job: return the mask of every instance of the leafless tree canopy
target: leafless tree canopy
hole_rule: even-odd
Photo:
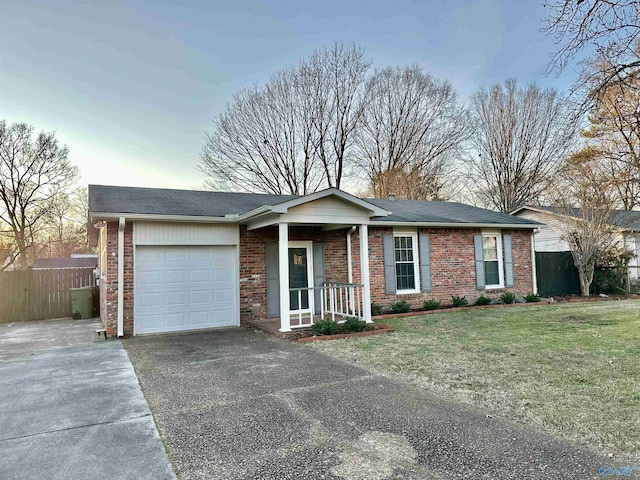
[[[567,63],[586,47],[594,47],[597,55],[601,58],[607,60],[607,68],[603,75],[599,75],[599,82],[590,93],[594,93],[625,76],[628,72],[640,67],[640,58],[638,54],[638,43],[640,32],[640,0],[557,0],[544,4],[551,11],[542,29],[556,38],[559,48],[552,58],[551,69],[561,70]],[[583,80],[588,83],[593,79],[586,71]]]
[[[208,185],[215,188],[284,194],[307,194],[326,187],[340,187],[361,110],[360,93],[369,64],[365,61],[363,50],[355,45],[347,46],[336,44],[330,48],[318,51],[295,67],[279,72],[262,88],[256,87],[239,92],[215,121],[213,132],[205,135],[205,144],[201,157],[201,169],[206,176]]]
[[[67,257],[74,253],[88,253],[88,236],[87,232],[88,222],[88,193],[86,188],[79,187],[71,191],[62,193],[58,196],[46,218],[47,224],[40,236],[40,251],[38,257],[46,256],[51,257]]]
[[[573,143],[577,124],[571,107],[552,89],[541,89],[534,85],[519,89],[515,80],[507,80],[504,85],[496,84],[488,90],[482,89],[471,97],[470,114],[473,131],[471,142],[474,153],[468,159],[470,181],[475,183],[479,202],[503,212],[510,212],[527,203],[535,203],[548,187],[564,156]]]
[[[369,189],[375,197],[386,197],[391,191],[400,198],[422,199],[439,199],[446,195],[446,188],[450,178],[452,160],[460,151],[469,131],[464,111],[460,106],[449,82],[436,80],[416,66],[402,68],[386,68],[378,71],[366,82],[364,107],[355,152],[359,163],[369,181]]]
[[[34,137],[34,130],[32,126],[20,123],[9,125],[4,121],[0,121],[0,233],[12,243],[12,259],[17,260],[20,268],[26,268],[30,257],[34,257],[33,247],[36,237],[46,225],[46,221],[60,195],[77,177],[77,169],[68,161],[68,149],[58,145],[54,133],[41,132]]]
[[[589,126],[582,134],[587,140],[587,147],[579,153],[583,158],[594,162],[598,167],[610,180],[617,193],[617,203],[620,208],[631,209],[640,203],[640,79],[635,72],[630,72],[622,82],[613,83],[602,89],[594,99],[588,116]],[[599,72],[598,64],[594,64],[594,76]]]

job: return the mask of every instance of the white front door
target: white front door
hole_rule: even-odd
[[[134,333],[138,334],[187,330],[238,325],[238,315],[237,246],[137,246],[135,251],[134,300]]]

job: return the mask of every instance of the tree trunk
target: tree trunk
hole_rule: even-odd
[[[579,280],[580,282],[581,294],[584,298],[590,296],[590,286],[592,282],[594,274],[594,266],[590,266],[578,266]]]

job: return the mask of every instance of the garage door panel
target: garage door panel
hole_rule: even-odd
[[[137,271],[136,279],[136,283],[142,286],[153,285],[157,285],[161,284],[162,272],[156,269],[145,271]]]
[[[218,310],[212,312],[213,320],[213,326],[230,326],[228,320],[233,314],[233,309],[222,309]]]
[[[164,313],[164,319],[163,326],[168,328],[185,327],[187,326],[186,319],[186,314],[183,312],[178,312],[174,313]]]
[[[183,248],[177,247],[179,248],[174,248],[160,247],[163,248],[164,257],[165,264],[185,264],[187,257],[188,252]]]
[[[211,278],[211,273],[209,269],[195,268],[189,271],[189,282],[192,284],[199,284],[206,283],[210,282]]]
[[[228,268],[233,269],[237,261],[235,255],[235,251],[230,253],[222,252],[215,252],[212,259],[212,263],[215,267],[222,268]]]
[[[148,308],[160,305],[161,303],[161,294],[157,292],[155,293],[144,293],[136,295],[136,302],[139,307],[147,309]]]
[[[193,262],[197,264],[205,263],[210,264],[213,254],[210,250],[197,247],[190,247],[188,253],[189,262]]]
[[[234,272],[232,268],[226,268],[214,269],[214,282],[224,282],[226,283],[231,282],[234,276]]]
[[[189,292],[189,303],[192,305],[209,305],[212,301],[211,297],[211,293],[209,290],[197,291],[193,290]],[[213,300],[215,301],[215,295]]]
[[[213,300],[214,304],[222,302],[233,302],[234,298],[234,294],[233,290],[229,289],[216,289],[213,293]]]
[[[173,269],[174,270],[166,270],[164,274],[165,284],[181,284],[186,285],[187,271],[184,269],[177,270]]]
[[[209,310],[204,310],[202,311],[194,311],[189,313],[189,325],[195,328],[204,328],[212,325],[211,315]]]
[[[232,246],[137,246],[136,251],[135,297],[135,333],[153,333],[222,326],[232,326],[237,324],[237,248]]]
[[[169,292],[165,293],[163,305],[167,306],[171,306],[173,307],[178,306],[186,308],[187,307],[186,296],[187,292],[182,291],[180,292]]]

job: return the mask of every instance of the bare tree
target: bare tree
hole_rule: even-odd
[[[355,132],[358,127],[362,111],[362,90],[370,64],[365,58],[365,50],[355,44],[346,45],[335,42],[332,47],[314,52],[309,59],[301,62],[297,70],[297,82],[302,91],[303,98],[307,100],[309,108],[308,112],[316,140],[315,156],[323,166],[325,179],[328,187],[340,188],[343,176],[350,165],[348,155],[351,149]]]
[[[33,138],[34,127],[19,122],[8,126],[6,121],[0,121],[0,221],[2,233],[10,238],[13,245],[12,262],[17,260],[20,269],[27,268],[30,252],[32,260],[34,256],[33,248],[36,236],[46,226],[46,219],[58,198],[77,178],[77,168],[69,162],[67,146],[59,146],[54,133],[41,132]]]
[[[597,75],[598,83],[593,86],[595,75],[587,69],[583,72],[582,81],[591,84],[589,96],[597,95],[599,91],[612,83],[616,83],[628,73],[640,67],[640,58],[638,54],[638,43],[640,32],[640,0],[554,0],[545,3],[545,7],[551,10],[542,30],[555,37],[559,47],[551,59],[550,70],[561,70],[586,47],[593,48],[601,60],[606,59],[606,69]],[[578,87],[583,84],[579,82]]]
[[[213,132],[206,135],[200,167],[208,178],[208,186],[224,189],[236,188],[241,190],[282,194],[307,194],[326,187],[340,187],[348,159],[348,154],[360,114],[360,91],[369,65],[364,59],[364,51],[355,45],[334,44],[331,48],[317,51],[308,59],[293,67],[279,72],[262,88],[255,87],[239,92],[215,121]]]
[[[570,157],[561,170],[562,181],[557,184],[554,195],[556,206],[561,215],[558,225],[562,233],[562,237],[569,246],[578,271],[582,296],[589,296],[596,263],[604,254],[619,248],[620,237],[610,222],[615,202],[615,197],[609,177],[603,176],[595,164],[579,153]]]
[[[364,106],[360,130],[358,134],[355,155],[369,182],[369,190],[377,197],[386,197],[391,191],[400,198],[437,199],[445,195],[445,187],[452,169],[452,159],[460,150],[468,135],[468,124],[451,85],[447,82],[437,80],[416,66],[401,68],[386,68],[378,71],[367,81]]]
[[[640,203],[640,79],[637,72],[630,72],[623,82],[610,83],[606,88],[600,88],[598,95],[593,98],[591,109],[588,116],[589,126],[583,133],[589,146],[581,152],[583,156],[587,154],[610,179],[617,193],[617,203],[625,209],[631,209]],[[598,72],[603,73],[600,64],[594,64],[593,68]],[[594,80],[594,89],[598,84],[598,80]]]
[[[74,190],[60,194],[54,203],[47,217],[47,226],[41,236],[42,245],[40,255],[45,254],[50,257],[67,257],[73,253],[88,253],[88,237],[87,233],[88,219],[87,215],[88,209],[88,197],[86,188],[79,187]]]
[[[473,131],[471,142],[473,154],[468,157],[469,181],[476,185],[478,201],[486,206],[508,213],[527,203],[534,203],[548,188],[564,156],[573,144],[577,123],[571,106],[553,89],[541,89],[532,84],[523,89],[518,87],[516,80],[509,79],[503,85],[495,84],[489,90],[481,89],[471,97],[470,114]]]

